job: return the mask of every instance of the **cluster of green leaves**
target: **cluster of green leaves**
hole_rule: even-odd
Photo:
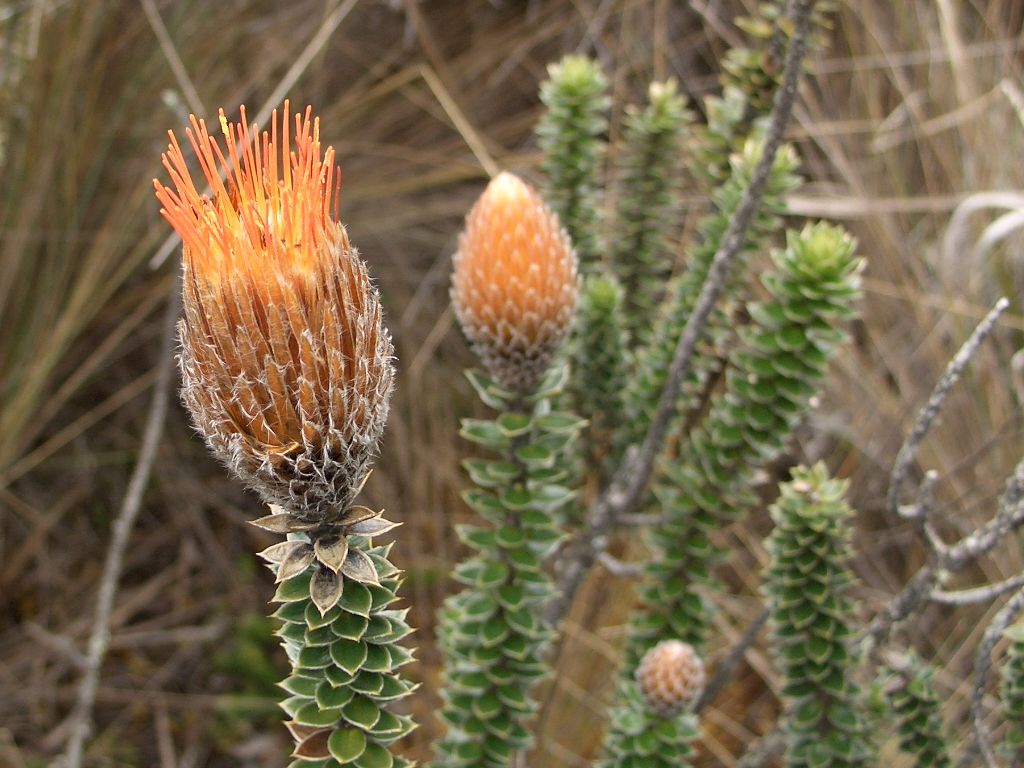
[[[793,479],[780,487],[781,495],[770,511],[775,527],[766,544],[772,561],[764,573],[765,589],[770,601],[773,634],[773,652],[785,678],[781,694],[786,706],[783,725],[786,738],[786,765],[790,768],[847,768],[876,765],[865,722],[863,696],[851,679],[853,637],[858,625],[853,603],[847,592],[854,579],[847,565],[852,553],[849,543],[852,511],[844,500],[845,484],[831,479],[822,464],[793,470]]]
[[[647,106],[643,109],[633,106],[627,108],[625,129],[617,170],[619,204],[609,244],[615,273],[624,287],[626,296],[625,315],[629,334],[638,341],[649,336],[649,319],[662,297],[672,264],[669,249],[669,236],[675,226],[677,215],[683,132],[691,117],[685,109],[685,99],[679,95],[676,83],[670,80],[664,83],[652,83],[649,89]]]
[[[687,768],[694,753],[691,743],[698,736],[697,717],[689,713],[662,715],[655,713],[646,702],[635,680],[625,679],[620,682],[616,697],[616,709],[605,737],[604,756],[597,764],[598,768]]]
[[[916,768],[946,768],[951,764],[949,747],[943,736],[943,727],[939,700],[934,688],[933,671],[912,653],[898,658],[898,663],[891,671],[893,677],[887,688],[887,698],[896,722],[901,751],[916,758]]]
[[[623,327],[623,290],[615,279],[609,276],[595,275],[585,281],[578,311],[578,332],[572,352],[572,359],[577,411],[588,415],[588,423],[581,437],[581,451],[587,467],[598,476],[598,484],[602,486],[619,462],[623,448],[623,430],[625,414],[625,397],[630,359],[626,336]]]
[[[658,554],[646,567],[650,582],[642,591],[643,609],[634,620],[628,655],[629,667],[660,640],[678,638],[700,648],[706,643],[710,619],[702,593],[715,585],[712,568],[727,553],[712,541],[713,532],[751,506],[751,471],[777,455],[823,383],[829,359],[844,336],[838,325],[853,314],[858,291],[859,259],[854,256],[854,241],[840,228],[819,224],[789,235],[787,248],[774,252],[775,268],[762,278],[772,300],[750,305],[751,324],[741,330],[739,343],[731,355],[725,390],[713,400],[707,417],[688,437],[678,460],[664,463],[655,491],[668,519],[651,533]]]
[[[601,257],[598,227],[601,192],[599,171],[605,149],[604,135],[608,127],[607,114],[611,102],[607,94],[607,82],[598,64],[587,57],[572,55],[548,67],[549,79],[541,85],[540,97],[547,109],[536,130],[544,156],[543,168],[547,182],[544,192],[547,202],[557,214],[570,236],[584,272],[588,273]]]
[[[558,522],[576,495],[565,483],[569,476],[567,457],[583,424],[574,414],[551,408],[566,383],[567,371],[559,366],[548,375],[535,394],[518,397],[475,371],[469,377],[481,399],[500,414],[492,420],[465,419],[461,435],[497,455],[492,459],[468,459],[464,465],[476,487],[465,492],[464,499],[489,524],[460,526],[457,533],[473,554],[457,566],[454,576],[465,588],[447,600],[442,608],[440,645],[446,665],[442,718],[449,729],[436,749],[436,763],[447,768],[508,765],[513,753],[530,748],[534,740],[527,725],[538,707],[531,697],[532,688],[550,672],[546,654],[554,633],[542,617],[542,609],[554,590],[545,562],[564,538]]]
[[[731,175],[712,195],[714,210],[703,218],[698,228],[699,242],[692,251],[685,270],[670,286],[650,341],[641,351],[629,395],[631,438],[635,441],[643,438],[653,418],[674,355],[676,343],[695,307],[712,262],[761,157],[763,142],[751,140],[731,159]],[[696,359],[690,379],[684,384],[680,412],[685,413],[691,408],[704,382],[721,366],[719,355],[731,333],[733,305],[742,294],[746,257],[764,247],[769,238],[781,228],[780,214],[785,210],[784,196],[799,187],[798,160],[788,145],[777,153],[758,212],[751,223],[744,246],[731,272],[724,302],[712,313],[704,335],[704,348]]]
[[[1006,735],[1001,746],[1007,757],[1015,766],[1024,762],[1024,625],[1018,624],[1005,631],[1005,635],[1010,641],[1007,652],[1007,660],[1003,670],[1001,693],[1005,721],[1007,725]]]
[[[784,53],[793,31],[784,0],[768,0],[757,4],[754,14],[737,18],[735,23],[750,37],[750,44],[731,48],[722,59],[722,94],[707,97],[704,106],[707,122],[694,130],[692,149],[695,159],[695,176],[709,192],[725,181],[729,174],[728,157],[740,149],[749,136],[756,133],[771,108],[782,78]],[[829,7],[835,3],[819,0],[812,12],[812,47],[822,47],[829,27]]]
[[[388,561],[391,545],[373,546],[365,537],[349,536],[349,547],[365,552],[376,569],[378,584],[345,579],[342,596],[336,605],[323,615],[310,599],[310,582],[314,566],[280,583],[273,600],[282,604],[273,615],[283,623],[278,633],[292,666],[291,674],[279,684],[290,695],[280,705],[291,718],[286,724],[297,742],[290,768],[333,768],[346,765],[355,768],[411,768],[412,762],[392,755],[388,747],[414,729],[410,718],[390,712],[391,704],[409,695],[415,686],[398,675],[401,667],[412,661],[412,653],[398,643],[412,631],[405,620],[407,610],[393,608],[402,573]]]

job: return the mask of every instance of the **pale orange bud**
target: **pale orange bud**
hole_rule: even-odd
[[[705,685],[705,671],[703,662],[691,645],[678,640],[668,640],[660,643],[646,653],[636,671],[636,678],[641,692],[650,708],[656,713],[663,716],[670,716],[683,712],[697,697]]]
[[[383,430],[393,386],[393,346],[383,321],[378,294],[336,214],[340,169],[335,170],[333,147],[321,153],[318,119],[312,119],[310,108],[295,117],[293,138],[287,101],[279,124],[275,110],[269,134],[248,127],[243,106],[240,124],[229,123],[221,110],[219,120],[226,150],[194,115],[186,132],[212,194],[199,194],[174,133],[163,161],[175,188],[154,181],[162,212],[183,239],[183,318],[180,324],[182,395],[196,425],[218,457],[265,498],[305,520],[330,521],[343,513],[367,470]]]
[[[549,366],[553,356],[571,328],[578,295],[577,260],[568,237],[558,219],[535,190],[513,174],[504,172],[493,179],[469,213],[453,259],[452,302],[465,335],[491,375],[502,385],[517,392],[532,391]]]

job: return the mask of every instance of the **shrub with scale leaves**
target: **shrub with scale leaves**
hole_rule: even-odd
[[[604,135],[607,129],[607,113],[610,103],[607,93],[607,82],[597,63],[583,56],[571,55],[548,67],[549,79],[541,84],[540,97],[547,109],[536,130],[544,157],[543,168],[546,180],[545,196],[567,230],[578,255],[583,273],[588,275],[594,273],[601,258],[598,234],[598,212],[600,208],[602,180],[600,170],[605,146]]]
[[[352,533],[348,546],[361,553],[373,566],[374,576],[343,580],[344,587],[335,606],[322,613],[310,598],[311,575],[308,569],[281,582],[273,599],[282,606],[272,615],[283,623],[278,633],[292,665],[292,672],[280,685],[290,696],[280,704],[291,719],[285,723],[297,742],[290,768],[329,768],[340,765],[355,768],[383,768],[413,766],[410,761],[391,755],[387,748],[415,727],[408,717],[390,712],[391,703],[408,696],[415,686],[400,677],[399,669],[412,660],[412,653],[398,644],[411,631],[405,620],[407,609],[394,608],[402,574],[388,561],[389,546],[372,546],[368,537]]]
[[[634,679],[623,680],[615,697],[617,702],[605,741],[605,756],[599,763],[600,768],[682,768],[688,765],[693,751],[689,744],[697,735],[697,718],[686,711],[696,700],[706,680],[703,662],[691,646],[676,640],[666,640],[648,651],[638,667]]]
[[[762,279],[772,299],[749,307],[752,323],[740,333],[740,342],[732,352],[725,389],[714,398],[705,421],[690,434],[677,459],[665,461],[655,489],[667,520],[653,531],[652,539],[659,554],[645,569],[652,583],[642,590],[643,608],[634,621],[628,656],[630,665],[659,640],[677,637],[702,648],[707,636],[709,617],[703,594],[716,585],[712,569],[726,554],[712,539],[713,533],[751,506],[750,476],[753,469],[777,456],[823,383],[829,359],[845,336],[839,325],[854,314],[853,304],[858,296],[860,260],[854,255],[855,243],[841,228],[821,223],[787,235],[787,248],[774,252],[775,269],[766,273]]]
[[[456,567],[455,579],[464,585],[463,591],[448,599],[442,608],[440,645],[445,663],[444,704],[441,715],[449,730],[437,747],[436,764],[448,768],[508,765],[512,753],[528,749],[534,741],[528,726],[538,707],[530,695],[534,686],[550,672],[546,656],[554,633],[542,618],[542,609],[554,590],[545,562],[562,540],[559,523],[563,508],[576,496],[564,483],[569,477],[567,455],[583,422],[571,414],[552,410],[552,400],[562,393],[566,372],[560,367],[549,375],[537,393],[519,397],[476,373],[470,378],[483,401],[501,412],[495,420],[464,420],[462,436],[494,453],[496,458],[466,460],[465,466],[476,487],[463,497],[487,524],[461,526],[457,533],[473,554]]]
[[[1018,624],[1006,630],[1005,635],[1009,640],[1006,663],[1002,672],[1001,696],[1007,730],[1001,747],[1007,758],[1015,765],[1024,764],[1024,625]]]
[[[950,746],[944,739],[940,703],[934,688],[934,672],[912,653],[895,656],[889,663],[891,679],[886,688],[887,697],[896,722],[901,751],[913,758],[916,768],[945,768],[950,765]]]
[[[852,554],[849,541],[853,513],[844,500],[845,484],[831,479],[821,463],[812,468],[795,468],[791,481],[780,487],[780,497],[770,510],[774,528],[766,544],[771,560],[764,574],[765,590],[769,598],[773,633],[772,649],[783,678],[782,696],[785,706],[783,725],[786,744],[785,764],[790,768],[847,768],[876,765],[865,722],[863,696],[851,678],[853,637],[859,623],[848,590],[854,580],[847,564]]]
[[[571,413],[556,411],[552,402],[562,397],[568,373],[564,366],[556,366],[542,377],[569,331],[577,299],[576,258],[557,219],[527,185],[508,173],[494,178],[471,212],[454,262],[452,297],[462,328],[494,378],[473,371],[468,376],[481,400],[501,414],[492,420],[465,419],[461,435],[493,454],[492,458],[467,460],[464,465],[476,487],[463,497],[487,524],[462,526],[457,532],[472,554],[455,569],[455,578],[466,587],[445,602],[440,613],[440,645],[445,665],[444,705],[441,714],[448,731],[436,748],[438,764],[450,768],[507,765],[514,754],[533,745],[528,726],[537,708],[530,691],[548,673],[546,654],[553,632],[541,615],[554,590],[545,561],[563,540],[559,524],[576,493],[569,486],[568,458],[583,422]]]
[[[669,236],[676,226],[681,163],[682,133],[690,117],[674,80],[661,83],[652,83],[648,92],[648,104],[643,110],[633,107],[627,110],[626,124],[617,169],[619,203],[609,244],[614,270],[625,290],[627,327],[633,337],[638,339],[647,337],[654,311],[662,297],[672,266],[672,256],[669,250]]]
[[[638,355],[635,378],[629,390],[629,434],[633,441],[641,440],[648,429],[667,378],[676,343],[693,311],[712,262],[761,157],[763,142],[751,141],[746,144],[742,153],[733,156],[731,177],[711,196],[716,210],[703,219],[698,228],[699,243],[690,256],[684,273],[670,284],[651,338]],[[770,236],[781,227],[780,213],[785,209],[784,196],[800,185],[796,173],[798,162],[793,150],[787,145],[776,156],[760,207],[748,231],[745,245],[732,269],[725,300],[711,315],[694,364],[694,372],[684,384],[680,413],[686,413],[692,405],[705,381],[719,367],[733,324],[732,311],[744,279],[746,258],[762,247]]]
[[[572,350],[576,411],[589,422],[582,436],[582,451],[588,467],[597,474],[602,484],[621,456],[625,406],[625,390],[631,358],[623,328],[623,290],[614,278],[603,276],[592,276],[585,281],[580,303],[577,337]]]

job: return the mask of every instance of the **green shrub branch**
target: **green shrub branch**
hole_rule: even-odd
[[[553,585],[544,563],[561,541],[560,517],[576,495],[564,484],[568,477],[566,458],[583,423],[574,414],[552,410],[552,399],[561,396],[566,371],[559,369],[548,376],[539,393],[526,398],[516,397],[474,372],[470,378],[484,402],[501,412],[494,420],[464,419],[462,436],[496,454],[496,459],[470,459],[464,464],[476,487],[463,494],[468,504],[488,524],[459,526],[458,535],[473,553],[455,568],[455,578],[466,587],[442,606],[440,645],[447,669],[442,716],[449,730],[436,749],[436,764],[448,768],[464,766],[507,766],[513,754],[531,748],[534,738],[527,725],[538,709],[530,691],[549,671],[546,652],[554,632],[541,617],[541,609],[553,593]]]

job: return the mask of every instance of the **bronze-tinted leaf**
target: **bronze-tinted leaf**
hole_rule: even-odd
[[[325,567],[320,567],[315,571],[310,584],[310,597],[322,616],[338,603],[342,596],[344,587],[344,581],[342,577]]]
[[[349,548],[348,541],[343,535],[337,538],[325,539],[319,539],[315,541],[314,546],[316,558],[322,563],[336,573],[340,570],[346,558]]]
[[[341,569],[343,575],[358,582],[379,585],[379,579],[373,562],[367,555],[358,549],[350,548],[346,559]]]
[[[345,511],[341,518],[338,520],[338,524],[345,526],[349,526],[363,521],[381,516],[384,510],[375,511],[367,507],[359,505],[354,505]]]
[[[285,542],[294,545],[280,562],[275,580],[278,583],[301,573],[312,563],[314,556],[314,551],[311,545],[305,542]]]
[[[306,725],[293,720],[289,720],[284,723],[296,742],[301,742],[313,735],[323,730],[330,730],[319,727]]]
[[[278,513],[259,518],[255,520],[249,521],[249,524],[274,533],[286,533],[308,531],[317,527],[317,523],[305,522],[300,520],[296,517],[288,513]]]
[[[269,563],[278,564],[282,562],[298,542],[290,541],[283,541],[272,545],[257,554]]]
[[[292,754],[292,757],[314,760],[330,758],[331,754],[328,748],[328,741],[331,733],[331,729],[322,729],[316,731],[298,744]]]
[[[349,527],[348,532],[352,534],[371,537],[384,534],[402,525],[402,523],[398,523],[387,520],[382,517],[376,517],[354,524]]]

